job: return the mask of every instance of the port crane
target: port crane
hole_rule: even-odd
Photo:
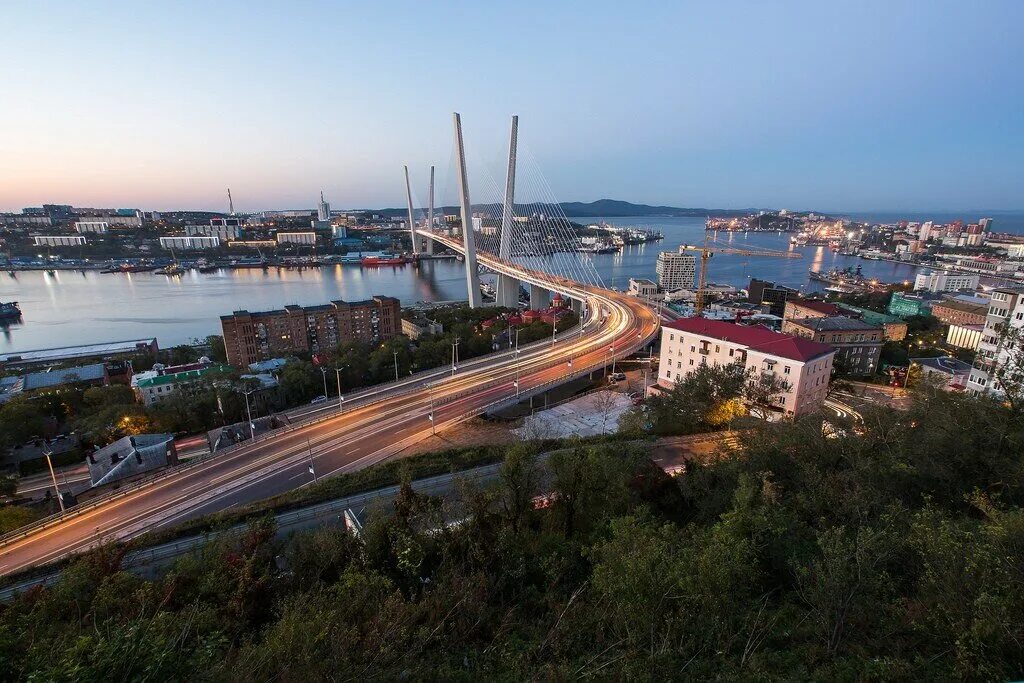
[[[679,252],[688,251],[697,252],[701,255],[698,273],[698,284],[695,299],[695,317],[702,317],[705,303],[705,289],[707,278],[707,263],[714,253],[731,254],[759,257],[766,257],[799,259],[803,257],[799,252],[770,249],[765,248],[753,249],[732,247],[717,241],[706,232],[703,246],[683,244],[679,248]]]

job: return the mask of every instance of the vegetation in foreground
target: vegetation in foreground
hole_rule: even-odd
[[[0,613],[0,678],[16,680],[222,680],[626,678],[1012,679],[1024,672],[1024,491],[1020,453],[1024,450],[1024,422],[1019,411],[985,400],[925,391],[909,412],[867,414],[863,435],[826,439],[817,420],[755,428],[736,457],[694,467],[674,481],[649,463],[644,446],[580,445],[552,457],[547,472],[554,493],[549,506],[536,510],[530,498],[540,475],[531,450],[519,445],[507,451],[501,484],[492,490],[465,490],[457,508],[404,490],[391,515],[378,515],[359,540],[330,527],[277,542],[268,523],[255,523],[240,542],[213,544],[153,582],[121,571],[117,549],[101,551],[74,564],[54,588],[33,590]]]

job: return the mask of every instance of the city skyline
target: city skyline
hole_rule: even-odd
[[[624,9],[602,4],[559,8],[522,4],[510,24],[499,10],[392,5],[387,9],[224,3],[213,9],[190,4],[170,10],[114,3],[95,9],[66,4],[59,13],[23,5],[8,11],[11,68],[0,79],[12,96],[0,119],[9,134],[0,146],[0,210],[50,203],[223,211],[230,186],[240,211],[315,206],[320,187],[335,208],[403,206],[402,164],[408,164],[421,195],[430,163],[438,166],[440,203],[452,203],[450,111],[463,112],[472,173],[500,166],[508,115],[521,114],[523,152],[534,159],[561,201],[620,200],[685,207],[781,207],[830,211],[1020,211],[1019,169],[1024,158],[1023,88],[1018,68],[1024,51],[1012,32],[1024,15],[1018,3],[990,2],[970,9],[951,3],[910,2],[841,8],[794,2],[782,8],[739,3],[726,6]],[[115,40],[82,42],[82,35],[115,30]]]

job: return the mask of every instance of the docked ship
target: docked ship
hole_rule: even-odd
[[[0,319],[16,319],[21,317],[22,313],[18,302],[0,302]]]
[[[404,265],[412,260],[407,257],[402,255],[388,254],[382,254],[375,256],[366,256],[361,259],[360,263],[364,266],[375,266]]]
[[[809,279],[827,284],[832,291],[847,292],[869,291],[884,288],[884,284],[876,280],[869,279],[863,276],[860,265],[854,268],[850,267],[842,269],[837,268],[824,273],[813,269],[809,270]]]
[[[156,270],[154,274],[160,274],[168,276],[180,276],[185,270],[176,262],[175,262]]]

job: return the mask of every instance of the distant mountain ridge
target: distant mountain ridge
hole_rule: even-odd
[[[601,199],[591,202],[564,202],[560,204],[566,215],[572,217],[614,217],[637,216],[662,216],[675,217],[706,216],[713,215],[721,217],[743,216],[755,211],[755,209],[726,209],[686,208],[666,206],[655,206],[643,204],[635,204],[627,201],[608,199]]]
[[[752,208],[726,209],[714,208],[687,208],[638,204],[620,200],[601,199],[590,202],[563,202],[559,205],[567,217],[583,218],[649,216],[672,217],[740,217],[758,211]],[[472,209],[496,216],[500,215],[502,204],[474,204]],[[394,208],[387,208],[373,211],[388,216],[403,216],[407,209]],[[520,204],[516,203],[516,214],[525,215],[537,210],[536,205]],[[434,207],[438,215],[458,212],[459,207],[454,206]],[[423,207],[416,207],[418,211]]]

